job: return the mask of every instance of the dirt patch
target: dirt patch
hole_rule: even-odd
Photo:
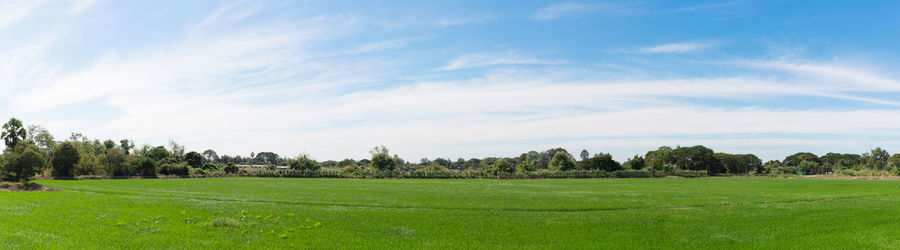
[[[36,183],[6,182],[0,182],[0,190],[6,190],[16,192],[24,192],[47,191],[60,191],[55,188],[49,188]]]

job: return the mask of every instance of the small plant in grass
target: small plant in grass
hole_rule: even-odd
[[[218,228],[236,228],[240,226],[240,222],[233,218],[225,217],[220,217],[212,220],[210,222],[211,225]]]

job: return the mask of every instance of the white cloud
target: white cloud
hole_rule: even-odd
[[[634,14],[635,11],[619,4],[605,3],[589,3],[567,2],[555,3],[539,10],[534,14],[533,18],[537,20],[550,20],[582,14],[594,12],[601,12],[619,14]]]
[[[496,65],[515,64],[549,65],[567,63],[563,60],[555,60],[543,59],[533,56],[524,54],[520,52],[512,50],[507,50],[507,51],[491,53],[483,53],[463,55],[452,60],[446,65],[440,68],[442,70],[452,70],[490,66]]]
[[[484,22],[489,20],[489,18],[485,17],[481,17],[477,18],[444,18],[438,20],[434,23],[440,26],[455,26],[464,25],[472,23],[479,23]]]
[[[351,16],[327,16],[302,20],[262,22],[266,25],[231,27],[248,15],[242,7],[226,5],[196,25],[187,27],[183,38],[130,51],[110,53],[82,67],[59,70],[58,62],[47,58],[47,47],[61,38],[57,35],[29,34],[16,41],[0,40],[0,83],[4,105],[31,117],[54,110],[78,112],[72,106],[90,103],[119,112],[107,119],[50,117],[33,122],[45,125],[59,136],[75,130],[99,138],[134,138],[138,143],[163,144],[172,138],[187,145],[190,150],[214,149],[230,154],[267,150],[289,156],[304,151],[319,159],[362,158],[371,146],[384,144],[405,158],[509,156],[555,146],[595,148],[616,153],[618,159],[662,145],[702,143],[717,149],[740,150],[781,147],[800,150],[825,145],[851,150],[868,147],[871,141],[855,142],[847,137],[900,138],[899,102],[885,97],[900,92],[896,79],[873,70],[838,62],[752,60],[733,62],[704,62],[732,69],[721,76],[612,77],[596,72],[594,66],[547,58],[515,50],[463,55],[452,59],[437,72],[395,74],[405,59],[421,64],[420,58],[396,58],[403,53],[367,53],[402,48],[418,38],[355,41],[360,47],[334,45],[344,34],[358,31],[362,22]],[[811,97],[866,103],[865,108],[807,109],[770,105],[771,100]],[[715,42],[694,41],[643,48],[644,53],[685,53],[710,48]],[[486,73],[451,71],[499,65],[525,65],[550,67],[499,67]],[[564,5],[544,14],[549,20],[579,11]],[[727,107],[702,101],[708,99],[741,101]],[[816,135],[815,139],[784,135]],[[860,90],[881,93],[877,95],[859,94]],[[223,24],[227,32],[215,32]],[[420,76],[432,74],[452,77]]]
[[[695,52],[709,49],[714,47],[718,45],[718,42],[702,41],[688,41],[684,42],[681,42],[664,44],[656,46],[640,48],[634,51],[637,53],[651,54],[658,53],[682,53]]]
[[[69,10],[71,13],[76,14],[80,13],[85,10],[87,9],[97,1],[98,0],[73,0],[72,4]]]
[[[3,1],[0,1],[0,32],[11,27],[25,17],[35,8],[43,4],[45,2],[41,0],[7,0]]]

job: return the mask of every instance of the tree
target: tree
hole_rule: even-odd
[[[778,160],[771,160],[766,162],[763,166],[763,171],[759,172],[762,173],[788,173],[790,172],[782,162]]]
[[[139,175],[146,176],[155,176],[157,171],[156,167],[156,163],[153,159],[146,157],[139,157],[135,162],[134,170],[135,168]]]
[[[133,142],[130,140],[126,139],[122,139],[121,141],[120,139],[120,145],[119,147],[123,150],[126,155],[129,155],[131,151],[135,146]]]
[[[227,164],[224,169],[225,172],[231,174],[239,173],[238,172],[239,170],[237,166],[236,167],[234,163],[227,163]]]
[[[312,159],[306,154],[302,154],[295,159],[289,162],[289,167],[292,169],[304,171],[317,171],[321,169],[321,165],[316,161]]]
[[[71,142],[64,142],[54,149],[51,160],[52,170],[52,175],[57,177],[64,176],[72,176],[76,165],[81,159],[81,154],[76,146]]]
[[[678,147],[671,152],[676,166],[683,169],[690,170],[706,170],[709,174],[722,173],[726,171],[716,159],[713,150],[700,145],[689,147]]]
[[[371,164],[373,168],[384,171],[385,170],[394,170],[396,163],[389,154],[389,150],[384,146],[377,146],[370,150],[370,154],[372,154]]]
[[[186,162],[188,166],[195,168],[199,168],[203,162],[203,157],[200,153],[193,151],[191,151],[184,156],[185,162]]]
[[[795,154],[788,156],[784,159],[782,163],[788,166],[797,166],[803,161],[809,161],[819,163],[822,161],[815,154],[807,152],[800,152]]]
[[[42,149],[48,152],[51,150],[55,143],[54,137],[50,134],[48,130],[43,127],[36,125],[29,125],[27,132],[27,140]]]
[[[169,144],[171,148],[172,156],[174,156],[176,160],[182,160],[180,159],[184,156],[184,152],[185,150],[184,145],[179,144],[173,140],[170,140]]]
[[[116,144],[113,140],[109,140],[109,139],[105,141],[104,140],[103,144],[106,150],[117,147],[116,146]]]
[[[15,182],[23,181],[27,181],[37,174],[44,165],[43,155],[33,146],[30,145],[24,148],[21,153],[17,152],[8,153],[4,158],[6,162],[0,166],[0,173],[2,173],[2,179]]]
[[[580,162],[577,166],[578,169],[585,170],[599,170],[612,171],[621,170],[622,168],[621,164],[620,164],[611,158],[613,157],[609,154],[599,153],[601,154],[596,154],[592,157],[584,160]]]
[[[3,131],[0,135],[4,141],[7,148],[12,148],[16,146],[18,142],[26,139],[27,132],[23,125],[21,121],[15,118],[11,118],[7,123],[2,126]]]
[[[167,150],[162,146],[158,146],[149,150],[145,155],[154,161],[158,162],[158,163],[169,157],[169,151]]]
[[[572,156],[567,153],[563,151],[557,151],[550,160],[548,164],[548,168],[552,170],[561,171],[573,170],[575,167],[575,162]]]
[[[122,149],[116,148],[108,149],[104,155],[102,160],[106,168],[107,175],[112,176],[128,176],[133,174],[127,166],[126,164],[127,156]]]
[[[899,153],[892,155],[888,160],[889,163],[888,163],[890,167],[894,168],[895,167],[900,167],[900,153]]]
[[[887,166],[890,155],[887,151],[879,147],[871,150],[869,154],[864,154],[862,158],[864,158],[866,166],[872,169],[880,170],[884,170]]]
[[[798,165],[798,169],[806,174],[820,174],[823,172],[820,167],[822,166],[817,162],[813,161],[803,160],[805,161],[801,161]]]
[[[645,161],[643,157],[638,155],[635,155],[635,156],[629,159],[623,163],[623,168],[626,169],[631,169],[638,170],[643,169],[646,165]]]
[[[516,167],[516,171],[520,173],[531,172],[536,170],[534,160],[530,159],[526,159],[526,160],[519,163]]]
[[[666,146],[662,146],[656,150],[647,152],[645,155],[645,162],[647,166],[653,169],[662,169],[665,165],[670,164],[675,164],[675,161],[673,157],[673,148]]]
[[[516,168],[506,159],[497,159],[492,165],[487,168],[486,172],[490,174],[494,174],[494,175],[502,173],[512,173],[516,171]]]
[[[270,152],[260,152],[255,155],[254,159],[261,163],[274,165],[278,164],[279,157],[276,153]]]
[[[580,154],[580,156],[582,161],[587,160],[590,156],[589,152],[585,149],[583,149]]]
[[[219,157],[217,154],[217,152],[211,149],[206,149],[202,154],[206,162],[214,162],[214,163],[219,161]]]

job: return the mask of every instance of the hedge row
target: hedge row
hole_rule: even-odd
[[[323,169],[316,171],[285,169],[274,170],[258,169],[240,173],[239,176],[268,177],[312,177],[335,178],[487,178],[512,179],[570,178],[641,178],[675,176],[684,177],[704,177],[708,175],[705,170],[696,171],[692,170],[661,171],[655,170],[619,170],[615,171],[595,170],[546,171],[521,172],[492,174],[480,171],[467,170],[463,171],[443,170],[422,170],[402,171],[390,170],[386,171],[370,170],[362,170],[348,173],[338,169]]]

